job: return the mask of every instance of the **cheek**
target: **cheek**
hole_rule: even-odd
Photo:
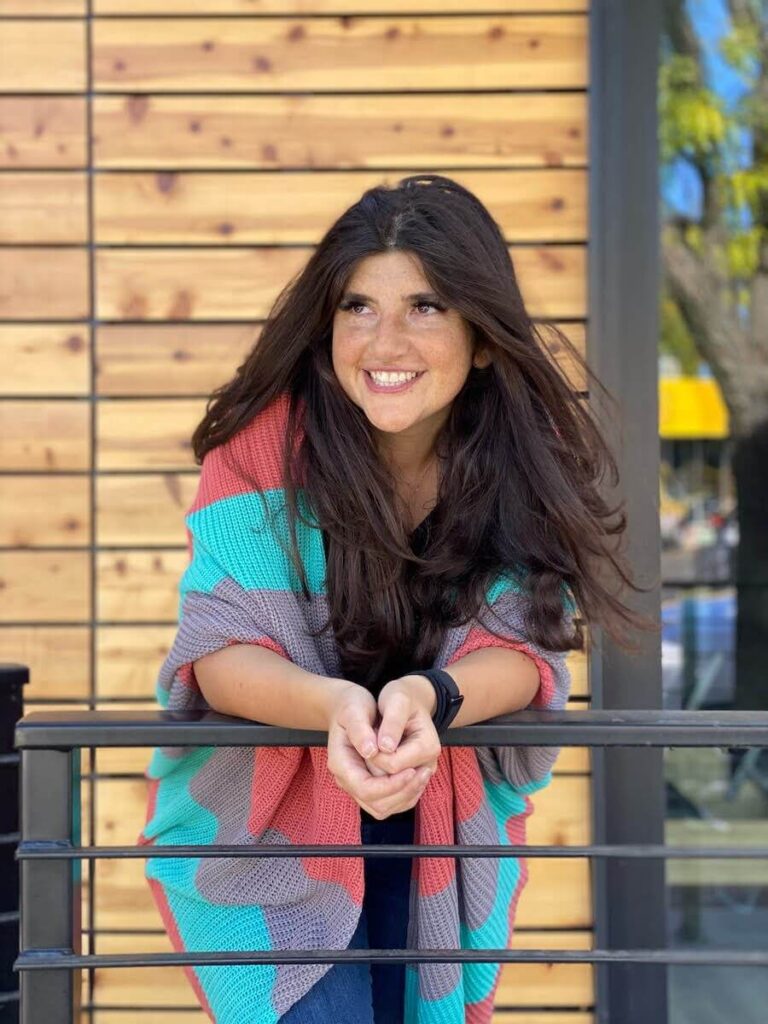
[[[429,357],[430,364],[439,374],[441,380],[445,382],[446,387],[461,387],[469,372],[472,358],[471,352],[460,339],[454,339],[447,344],[443,343],[435,347]]]
[[[339,379],[347,379],[355,374],[360,357],[360,345],[356,343],[354,339],[340,330],[333,336],[331,357],[334,370]]]

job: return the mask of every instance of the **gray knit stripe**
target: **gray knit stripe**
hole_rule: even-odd
[[[328,618],[327,596],[318,594],[307,601],[301,595],[283,591],[248,591],[228,576],[211,593],[187,592],[178,631],[158,678],[158,689],[167,692],[169,710],[208,709],[200,690],[183,683],[179,672],[201,657],[233,642],[252,643],[268,640],[280,646],[294,663],[310,672],[330,676],[340,675],[338,652],[331,630],[317,641],[308,636],[308,628],[319,628]],[[298,859],[201,858],[195,881],[202,896],[212,903],[261,906],[274,948],[346,948],[356,926],[360,911],[342,886],[309,877]],[[461,921],[472,931],[484,923],[492,909],[498,883],[498,863],[490,858],[466,859],[443,891],[419,898],[414,887],[408,935],[408,948],[459,948]],[[266,828],[260,836],[251,835],[248,824],[256,748],[219,748],[194,777],[189,787],[195,800],[215,814],[218,822],[217,843],[289,843],[289,839],[276,828]],[[560,748],[534,747],[480,747],[475,750],[482,777],[492,782],[506,781],[515,788],[541,780],[553,765]],[[545,662],[553,674],[554,690],[548,707],[565,707],[570,682],[564,655],[543,650],[526,637],[523,620],[526,599],[515,591],[502,595],[493,605],[504,625],[491,617],[489,624]],[[331,965],[279,965],[273,999],[277,1013],[285,1013]],[[439,1000],[463,984],[461,964],[418,964],[419,991],[422,999]],[[498,843],[498,827],[488,805],[484,803],[468,821],[457,821],[455,842],[471,844]],[[467,639],[473,624],[446,630],[434,667],[445,667]],[[316,748],[307,748],[316,759],[314,793],[320,797],[327,782]],[[190,749],[162,747],[166,757],[182,758]],[[449,758],[445,747],[440,759]]]
[[[474,931],[483,924],[492,912],[498,883],[499,863],[496,858],[461,858],[457,863],[458,878],[457,883],[462,891],[463,899],[459,901],[461,922],[470,930]],[[456,844],[461,845],[482,845],[486,843],[488,835],[493,833],[497,828],[496,822],[487,804],[483,804],[467,821],[457,821],[456,830]]]

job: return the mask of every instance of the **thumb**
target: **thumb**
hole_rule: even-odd
[[[379,706],[382,718],[378,731],[378,745],[383,752],[392,753],[397,749],[412,711],[412,704],[408,695],[401,691],[394,690],[380,697]]]
[[[371,721],[372,714],[369,710],[361,706],[353,707],[347,709],[343,725],[346,730],[349,741],[362,758],[373,757],[378,751],[378,746],[376,734]]]

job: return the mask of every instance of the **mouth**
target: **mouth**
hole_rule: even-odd
[[[401,393],[413,387],[418,380],[423,376],[426,371],[417,372],[415,376],[409,379],[390,383],[388,382],[377,382],[368,370],[364,370],[364,375],[368,389],[375,393],[384,394]]]

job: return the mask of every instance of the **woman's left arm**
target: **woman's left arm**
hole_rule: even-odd
[[[488,647],[475,650],[454,661],[446,669],[455,681],[464,699],[449,728],[469,725],[528,707],[538,692],[540,684],[539,670],[534,660],[521,651],[498,647]]]
[[[488,647],[472,651],[451,663],[449,671],[464,698],[458,713],[449,727],[472,724],[527,707],[537,694],[540,683],[539,669],[533,659],[520,651],[496,647]],[[379,751],[370,761],[377,769],[395,772],[403,767],[420,765],[431,761],[439,750],[439,741],[430,721],[436,704],[435,691],[430,681],[422,675],[414,674],[400,677],[386,684],[378,698],[382,717],[378,732]],[[391,753],[387,752],[386,738],[392,739]]]

